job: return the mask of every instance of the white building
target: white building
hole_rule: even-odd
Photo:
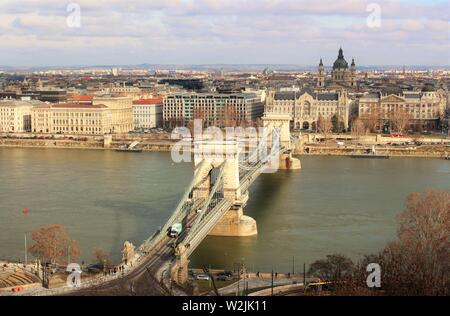
[[[38,103],[36,101],[30,102],[31,101],[8,100],[6,101],[0,101],[0,132],[18,132],[16,133],[25,132],[31,132],[31,110],[33,106]]]
[[[359,109],[359,116],[365,119],[372,113],[378,113],[381,126],[389,121],[389,113],[402,109],[410,114],[411,122],[411,127],[415,126],[427,130],[437,129],[443,120],[445,115],[446,99],[445,95],[437,92],[434,86],[430,84],[426,84],[421,90],[415,91],[404,91],[397,87],[387,87],[378,92],[365,94],[360,98],[358,103]]]
[[[343,129],[347,129],[349,125],[349,113],[350,105],[352,101],[345,90],[333,91],[315,91],[308,88],[305,88],[299,91],[269,91],[266,101],[266,107],[265,111],[268,113],[289,114],[291,121],[291,128],[297,129],[316,130],[319,117],[325,118],[338,121]]]
[[[133,114],[134,124],[135,128],[154,128],[162,126],[163,112],[163,98],[152,98],[150,99],[145,99],[137,100],[133,101]]]

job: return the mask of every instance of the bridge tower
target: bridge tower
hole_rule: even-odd
[[[209,234],[216,236],[251,236],[257,234],[257,228],[256,221],[252,218],[243,214],[243,210],[248,200],[248,193],[240,191],[239,164],[239,146],[236,140],[203,140],[195,142],[194,155],[194,162],[197,167],[204,159],[207,162],[199,170],[201,182],[194,188],[194,197],[207,197],[212,184],[214,180],[214,170],[224,165],[223,182],[223,193],[225,198],[233,202],[233,207],[228,211],[224,215],[220,221]]]
[[[286,148],[287,150],[286,152],[280,155],[278,169],[282,169],[295,170],[301,169],[301,163],[299,159],[292,157],[293,146],[291,138],[290,129],[290,115],[288,114],[267,112],[262,119],[265,128],[268,135],[272,135],[273,129],[277,128],[280,132],[280,145]]]

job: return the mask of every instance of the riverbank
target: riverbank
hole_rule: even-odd
[[[122,146],[130,144],[130,141],[126,140],[122,140],[112,141],[109,147],[105,147],[104,140],[93,140],[91,139],[87,140],[53,139],[28,139],[8,138],[0,139],[0,147],[25,148],[42,148],[65,149],[86,149],[109,150],[117,149]],[[139,146],[143,151],[154,152],[170,152],[175,142],[170,140],[159,140],[148,140],[140,143]]]
[[[443,158],[448,153],[450,153],[450,147],[443,145],[435,145],[431,146],[409,147],[401,148],[376,146],[377,154],[383,155],[387,155],[391,157],[405,157],[428,158]],[[302,151],[297,151],[296,154],[300,156],[350,156],[353,154],[364,154],[367,150],[373,148],[370,146],[365,146],[341,148],[334,146],[305,146]]]
[[[300,140],[295,146],[293,154],[301,156],[349,156],[353,154],[362,154],[374,146],[379,154],[387,155],[394,157],[441,158],[450,153],[450,140],[424,138],[420,140],[406,137],[399,139],[377,136],[368,136],[363,138],[353,139],[347,135],[332,135],[327,142],[318,141],[320,135],[305,134],[300,136]],[[170,152],[178,140],[171,140],[169,133],[163,134],[130,134],[114,135],[109,137],[97,136],[89,136],[85,137],[62,135],[45,136],[36,134],[31,136],[17,135],[0,136],[0,147],[25,148],[83,149],[114,150],[136,141],[140,142],[138,147],[147,152]],[[410,145],[416,142],[420,145]]]

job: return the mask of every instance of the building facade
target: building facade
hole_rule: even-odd
[[[111,133],[128,133],[134,129],[133,114],[133,97],[103,96],[94,97],[92,103],[94,105],[103,105],[109,108],[111,115]]]
[[[349,99],[346,91],[330,92],[313,91],[309,89],[304,89],[299,91],[273,91],[269,92],[266,101],[266,113],[272,113],[289,114],[291,118],[291,128],[297,129],[316,130],[318,120],[320,116],[327,119],[334,119],[338,121],[342,124],[343,128],[347,129],[349,125],[349,111],[352,100]]]
[[[429,85],[425,85],[421,91],[403,91],[400,89],[387,89],[373,93],[367,93],[360,98],[358,102],[358,107],[359,115],[362,119],[366,119],[372,114],[377,114],[380,121],[379,124],[380,126],[389,122],[389,114],[394,111],[403,110],[410,115],[411,127],[418,127],[421,129],[430,130],[438,128],[440,121],[445,118],[446,98],[444,95],[437,93],[433,86]]]
[[[39,133],[65,134],[98,135],[108,134],[112,132],[112,126],[111,122],[112,116],[111,111],[107,106],[103,105],[66,104],[43,104],[35,106],[31,109],[32,132]]]
[[[31,132],[31,111],[33,104],[36,104],[36,102],[32,102],[15,100],[9,100],[5,101],[0,101],[0,132],[12,132],[14,133]]]
[[[164,99],[163,110],[163,119],[165,127],[169,127],[186,126],[195,119],[202,119],[205,127],[212,126],[223,127],[236,125],[240,125],[244,123],[253,123],[263,116],[264,110],[264,105],[260,96],[254,93],[221,94],[215,93],[209,94],[207,93],[181,93],[169,95]]]
[[[153,98],[151,99],[147,99],[137,100],[133,101],[133,109],[134,125],[135,129],[140,128],[152,128],[161,127],[162,125],[163,117],[162,119],[163,99],[161,98]]]

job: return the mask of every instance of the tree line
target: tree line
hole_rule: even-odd
[[[432,295],[439,295],[446,296],[450,295],[450,262],[449,258],[450,250],[450,191],[440,190],[432,190],[422,194],[412,193],[406,198],[405,209],[398,217],[399,224],[397,238],[378,253],[366,256],[360,261],[356,263],[346,256],[341,254],[333,254],[315,262],[310,265],[309,273],[334,284],[331,294],[340,295]],[[366,284],[368,273],[366,269],[369,263],[378,263],[381,268],[381,287],[377,289],[370,289]]]

